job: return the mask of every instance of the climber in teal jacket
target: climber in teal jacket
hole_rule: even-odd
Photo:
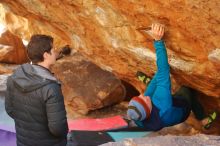
[[[152,131],[160,130],[161,128],[170,126],[178,124],[186,120],[190,114],[191,110],[194,112],[196,119],[201,120],[206,119],[207,123],[206,124],[210,123],[209,120],[213,121],[216,117],[216,112],[208,121],[203,109],[200,103],[196,99],[193,94],[194,94],[194,90],[190,88],[183,86],[173,97],[171,91],[170,71],[170,67],[168,63],[168,59],[165,44],[162,38],[164,34],[164,26],[160,24],[153,24],[151,29],[151,35],[154,39],[154,45],[156,53],[156,57],[157,71],[153,78],[150,82],[145,91],[144,94],[133,98],[129,103],[127,114],[130,119],[134,120],[136,124],[140,127],[144,128],[145,130]]]

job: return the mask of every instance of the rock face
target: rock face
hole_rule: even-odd
[[[5,32],[1,34],[0,41],[0,62],[9,63],[21,64],[22,63],[27,62],[28,58],[27,57],[26,50],[21,40],[18,36],[16,36],[10,32],[9,31],[5,31]]]
[[[65,98],[65,102],[69,118],[70,117],[76,117],[76,116],[89,113],[88,111],[100,108],[114,104],[124,100],[126,92],[125,88],[119,79],[111,73],[103,70],[96,65],[90,62],[85,60],[83,56],[77,53],[69,57],[66,57],[59,61],[57,63],[53,68],[53,71],[62,82],[62,90]]]
[[[220,16],[219,14],[220,4],[219,0],[206,1],[180,0],[163,1],[149,0],[151,1],[141,0],[77,0],[72,1],[68,0],[58,0],[54,1],[42,0],[1,0],[2,6],[0,7],[1,13],[1,21],[7,24],[8,29],[22,38],[28,40],[33,33],[42,33],[52,35],[55,39],[55,43],[57,47],[63,46],[67,44],[81,53],[99,66],[114,73],[120,78],[133,85],[141,92],[145,88],[135,78],[136,71],[140,70],[151,76],[155,73],[156,69],[155,62],[155,54],[152,45],[152,40],[135,29],[144,26],[148,26],[153,22],[159,22],[166,25],[166,33],[165,40],[167,46],[173,81],[178,85],[185,85],[190,86],[210,96],[217,98],[219,104],[220,90],[220,57],[219,53],[220,43]],[[212,104],[218,104],[213,102]]]
[[[175,144],[175,146],[202,146],[206,145],[215,146],[220,146],[219,141],[220,136],[211,136],[203,135],[185,136],[176,136],[168,135],[166,136],[148,137],[144,138],[130,139],[126,139],[120,142],[110,142],[106,144],[100,145],[103,146],[170,146]]]

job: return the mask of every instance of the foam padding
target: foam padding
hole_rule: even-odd
[[[16,134],[13,132],[7,131],[0,129],[0,146],[16,146]]]
[[[115,140],[113,141],[120,141],[126,138],[138,138],[145,137],[152,132],[136,132],[130,131],[132,132],[126,131],[126,132],[124,131],[122,132],[107,132],[111,137],[111,138]]]
[[[80,119],[72,120],[68,120],[69,131],[70,130],[77,130],[94,131],[100,131],[116,129],[126,128],[128,125],[126,121],[120,116],[112,116],[114,117],[102,118],[93,119],[91,118]]]
[[[68,133],[68,145],[71,146],[95,146],[103,144],[109,142],[114,142],[114,141],[111,137],[107,132],[97,131],[72,131]]]

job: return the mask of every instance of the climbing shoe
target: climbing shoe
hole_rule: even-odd
[[[214,112],[208,115],[208,119],[206,124],[204,126],[205,129],[209,129],[214,121],[217,119],[217,112]]]
[[[136,76],[138,79],[139,80],[143,82],[144,84],[148,85],[151,80],[151,78],[149,77],[144,73],[140,71],[137,71]]]

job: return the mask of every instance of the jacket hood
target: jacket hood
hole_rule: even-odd
[[[45,85],[46,85],[51,82],[55,82],[59,83],[57,80],[49,70],[43,67],[38,65],[24,64],[22,65],[16,69],[14,73],[11,77],[12,81],[14,82],[15,86],[16,87],[20,90],[24,92],[29,92],[37,89]]]

